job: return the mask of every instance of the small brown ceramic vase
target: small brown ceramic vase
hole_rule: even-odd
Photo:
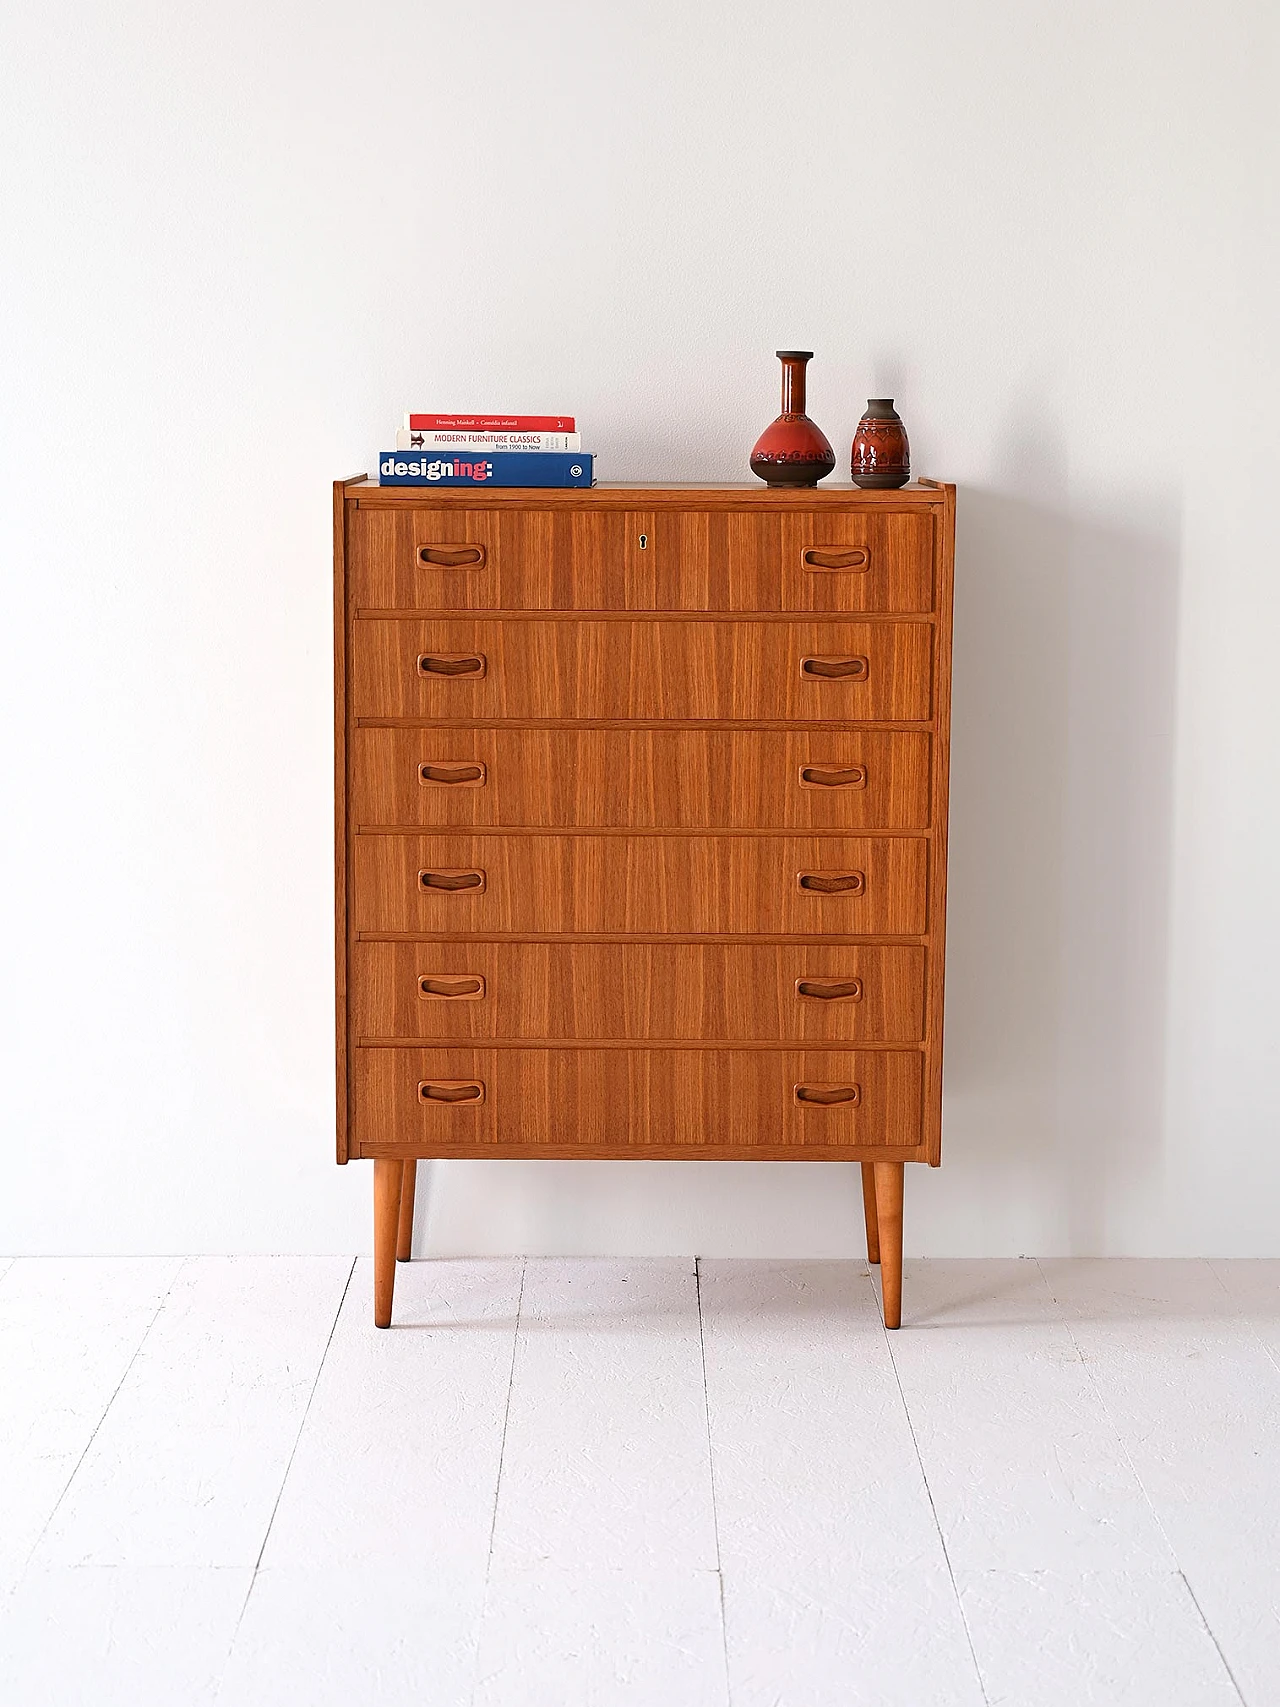
[[[894,489],[904,486],[910,478],[909,444],[905,428],[890,399],[871,399],[860,420],[852,444],[851,477],[853,483],[862,488]]]
[[[750,458],[750,470],[770,486],[813,486],[835,469],[835,454],[827,438],[805,413],[806,395],[806,366],[813,352],[793,351],[776,351],[783,368],[781,402],[782,412],[758,439]]]

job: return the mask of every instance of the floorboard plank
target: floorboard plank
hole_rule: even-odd
[[[286,1480],[261,1562],[271,1568],[403,1561],[408,1554],[483,1572],[490,1543],[522,1270],[521,1259],[479,1261],[434,1260],[398,1266],[394,1326],[380,1333],[371,1325],[372,1262],[357,1265]]]
[[[351,1269],[351,1258],[201,1258],[184,1264],[34,1556],[43,1565],[253,1566],[257,1559]]]
[[[190,1569],[107,1567],[36,1567],[27,1572],[13,1596],[0,1604],[0,1670],[4,1701],[16,1707],[211,1707],[251,1576],[249,1569]]]
[[[288,1565],[258,1571],[226,1667],[216,1707],[470,1707],[475,1673],[479,1615],[483,1597],[483,1570],[417,1553],[408,1534],[405,1555],[398,1564],[366,1560],[341,1570],[332,1563],[312,1568]]]
[[[1233,1319],[1244,1322],[1257,1337],[1275,1363],[1280,1367],[1280,1259],[1213,1260],[1209,1265],[1229,1301],[1227,1307]]]
[[[716,1568],[716,1559],[694,1264],[690,1260],[596,1261],[539,1259],[527,1263],[494,1535],[494,1563],[507,1567],[540,1562],[615,1569],[621,1561],[652,1562],[675,1572]]]
[[[891,1336],[890,1347],[951,1566],[973,1570],[1175,1570],[1176,1562],[1104,1403],[1034,1261],[911,1261],[903,1284],[912,1299],[912,1329]]]
[[[727,1650],[732,1707],[923,1707],[983,1707],[983,1694],[949,1571],[939,1566],[906,1570],[841,1572],[838,1588],[815,1589],[789,1570],[727,1572],[724,1585]]]
[[[179,1259],[27,1258],[15,1260],[0,1288],[0,1511],[0,1591],[13,1585],[54,1512],[181,1266]]]
[[[1255,1332],[1205,1263],[1151,1260],[1044,1263],[1042,1268],[1180,1565],[1221,1559],[1245,1570],[1270,1568],[1280,1556],[1280,1483],[1272,1444],[1280,1437],[1280,1372]]]
[[[826,1592],[871,1570],[945,1566],[945,1560],[866,1266],[857,1262],[703,1260],[700,1265],[707,1391],[720,1554],[726,1576],[771,1573],[785,1560],[797,1587]]]
[[[1028,1573],[994,1571],[959,1574],[960,1592],[988,1698],[993,1707],[1230,1707],[1242,1707],[1239,1694],[1181,1576],[1173,1572]]]
[[[651,1559],[641,1564],[568,1568],[550,1561],[498,1568],[490,1581],[474,1707],[720,1707],[728,1707],[719,1579],[714,1571],[654,1567]]]

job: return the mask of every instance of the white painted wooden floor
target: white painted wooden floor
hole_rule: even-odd
[[[398,1270],[396,1328],[372,1328],[369,1264],[344,1258],[0,1261],[0,1692],[5,1707],[365,1706],[589,1707],[1274,1707],[1280,1700],[1280,1262],[909,1262],[902,1332],[885,1335],[865,1264],[785,1261],[420,1261]]]

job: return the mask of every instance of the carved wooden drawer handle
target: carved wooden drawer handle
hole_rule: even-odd
[[[421,869],[418,874],[419,885],[422,889],[446,892],[461,892],[480,893],[486,889],[486,874],[484,870],[457,868]]]
[[[485,785],[487,778],[487,767],[483,762],[461,763],[423,763],[419,765],[419,781],[426,784],[462,787],[480,787]]]
[[[867,768],[860,765],[841,768],[808,765],[800,767],[799,778],[801,788],[844,788],[861,789],[867,786]]]
[[[483,568],[486,562],[487,549],[484,544],[458,544],[420,545],[417,549],[416,556],[419,566],[442,568]]]
[[[825,980],[797,979],[794,984],[797,996],[825,1001],[844,1000],[861,1001],[863,997],[863,982],[858,978],[844,980]]]
[[[797,1084],[794,1088],[795,1100],[800,1104],[816,1106],[858,1106],[861,1102],[861,1087],[856,1084]]]
[[[419,655],[417,661],[418,673],[425,676],[478,679],[483,678],[487,672],[487,660],[484,654],[443,653]]]
[[[805,679],[836,679],[867,680],[869,665],[866,656],[806,656],[800,660],[800,674]]]
[[[866,547],[832,548],[810,548],[802,549],[801,557],[803,568],[819,571],[862,571],[870,568],[870,552]]]
[[[482,999],[486,993],[486,982],[482,975],[467,975],[421,974],[418,979],[419,994],[424,998],[445,999]]]
[[[864,894],[866,886],[865,874],[860,871],[800,872],[797,877],[798,887],[803,891],[820,894]]]
[[[449,1104],[479,1104],[485,1100],[485,1086],[483,1081],[437,1080],[420,1082],[418,1086],[419,1100],[424,1103]]]

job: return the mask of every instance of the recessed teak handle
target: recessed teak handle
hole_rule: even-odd
[[[461,868],[436,868],[420,870],[418,874],[419,887],[423,889],[444,892],[461,892],[480,893],[486,889],[486,874],[484,870]]]
[[[479,679],[487,674],[487,660],[484,654],[466,653],[428,653],[417,656],[417,673],[426,676]]]
[[[469,543],[449,544],[420,544],[415,552],[418,566],[438,568],[481,568],[485,566],[487,555],[486,545]]]
[[[865,788],[867,783],[867,770],[865,766],[833,767],[818,765],[805,765],[799,769],[799,780],[801,788],[822,789],[840,788],[857,789]]]
[[[798,887],[805,892],[828,895],[837,894],[848,894],[861,895],[865,893],[866,885],[865,874],[861,871],[820,871],[798,873],[797,878]]]
[[[808,1083],[794,1085],[794,1095],[797,1103],[815,1106],[858,1106],[861,1101],[861,1087],[856,1084],[828,1084]]]
[[[795,980],[795,990],[799,997],[825,1001],[846,1000],[861,1001],[863,996],[863,985],[860,978],[841,980],[803,979]]]
[[[485,1098],[485,1086],[483,1081],[448,1080],[419,1081],[418,1090],[419,1100],[424,1103],[449,1104],[481,1104]]]
[[[419,768],[419,781],[426,784],[460,787],[483,787],[487,779],[487,768],[483,761],[470,762],[440,763],[420,763]]]
[[[870,553],[867,547],[806,547],[801,552],[802,565],[805,569],[817,571],[864,571],[870,567]]]
[[[800,674],[805,680],[828,679],[867,680],[869,665],[866,656],[804,656],[800,662]]]
[[[418,978],[419,993],[424,998],[447,999],[482,999],[486,992],[486,983],[483,975],[420,974]]]

